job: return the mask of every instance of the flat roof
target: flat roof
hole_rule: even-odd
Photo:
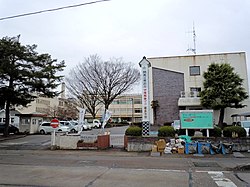
[[[48,114],[36,113],[33,113],[29,114],[16,114],[16,116],[25,117],[46,117],[47,115]]]
[[[203,56],[217,55],[221,55],[234,54],[243,54],[241,53],[245,54],[246,53],[242,51],[240,52],[227,52],[215,53],[199,54],[189,54],[185,55],[173,56],[157,57],[150,57],[146,59],[152,59],[167,58],[171,58],[184,57],[188,57]]]

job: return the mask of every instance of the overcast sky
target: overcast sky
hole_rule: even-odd
[[[127,62],[133,62],[138,68],[138,63],[143,56],[150,57],[156,57],[188,54],[186,49],[193,46],[192,37],[193,21],[197,37],[196,44],[197,54],[246,51],[247,57],[248,70],[250,67],[250,0],[244,0],[152,0],[113,0],[105,2],[46,13],[0,21],[0,37],[21,35],[20,41],[24,44],[38,44],[38,53],[50,53],[52,57],[60,61],[65,60],[67,66],[64,73],[68,75],[69,70],[81,62],[90,55],[97,54],[101,56],[103,60],[107,60],[111,57],[122,57]],[[90,2],[90,0],[15,0],[0,0],[0,18],[25,13],[83,3]]]

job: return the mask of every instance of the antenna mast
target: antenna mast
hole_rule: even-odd
[[[193,24],[193,29],[191,33],[193,34],[193,48],[188,48],[187,51],[190,51],[194,53],[195,55],[196,53],[196,35],[194,23]]]

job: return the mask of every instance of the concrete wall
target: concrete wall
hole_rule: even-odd
[[[151,151],[152,149],[153,144],[154,146],[154,142],[158,140],[158,137],[142,137],[126,136],[126,145],[125,147],[128,152],[138,152]]]
[[[143,143],[139,142],[141,143],[137,142],[128,142],[127,147],[127,151],[130,152],[138,152],[151,151],[152,149],[153,143]]]
[[[249,138],[247,139],[239,139],[237,142],[237,139],[234,143],[233,141],[234,146],[233,147],[233,151],[246,151],[250,150],[250,140]]]
[[[154,124],[161,125],[163,125],[165,121],[166,122],[173,122],[173,120],[179,119],[179,113],[178,100],[180,96],[180,92],[184,90],[184,74],[182,73],[167,70],[156,68],[152,68],[153,91],[153,100],[158,100],[159,106],[156,111],[156,117],[154,120]]]
[[[152,146],[155,145],[155,141],[156,141],[160,138],[156,137],[147,137],[141,138],[143,137],[137,137],[127,136],[127,151],[132,152],[137,152],[150,151],[152,150]],[[232,150],[235,151],[246,151],[250,150],[250,137],[242,138],[210,138],[205,137],[201,138],[191,138],[197,141],[205,142],[208,141],[212,143],[218,143],[222,142],[225,143],[229,143],[233,144]],[[166,138],[168,137],[164,138],[166,142],[170,142],[170,138]]]
[[[82,139],[81,138],[80,135],[63,135],[59,133],[57,133],[56,136],[56,142],[55,140],[56,147],[58,147],[60,149],[77,149],[77,142]]]
[[[56,133],[55,142],[55,147],[59,149],[101,149],[105,149],[110,147],[110,136],[105,134],[106,135],[99,135],[97,136],[97,140],[95,135],[93,135],[93,138],[90,138],[90,135],[86,135],[89,137],[85,138],[84,135],[80,135],[76,134],[77,135],[72,135],[60,133]],[[97,141],[91,141],[94,140],[95,140]],[[78,141],[82,140],[81,141],[81,142]],[[83,145],[80,145],[81,144]]]

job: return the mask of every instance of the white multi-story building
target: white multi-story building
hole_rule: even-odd
[[[146,58],[150,62],[149,73],[149,100],[153,101],[157,100],[159,104],[155,118],[153,114],[152,108],[150,108],[151,112],[150,123],[162,124],[166,122],[171,122],[179,118],[179,110],[202,109],[198,93],[203,89],[203,72],[207,71],[208,66],[212,63],[226,63],[230,64],[243,80],[243,86],[249,94],[248,78],[245,52],[236,52],[232,53],[206,54],[198,55],[178,56],[166,57]],[[232,121],[231,115],[250,111],[250,100],[246,100],[242,103],[248,106],[240,109],[226,108],[224,121],[231,125]],[[215,123],[218,123],[218,119],[219,111],[214,111],[214,117]]]
[[[125,95],[118,96],[111,104],[108,109],[111,113],[111,117],[113,122],[129,122],[133,123],[137,122],[141,122],[142,116],[142,99],[141,94],[123,94]],[[97,108],[101,108],[100,109],[97,114],[96,118],[101,118],[104,112],[104,106],[101,105]],[[92,116],[87,112],[85,116],[87,118],[92,118]]]

